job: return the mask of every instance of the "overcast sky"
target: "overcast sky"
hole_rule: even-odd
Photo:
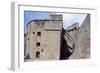
[[[87,15],[88,14],[78,14],[72,13],[74,14],[70,13],[57,13],[47,12],[43,12],[29,11],[24,11],[24,26],[25,30],[23,31],[27,32],[27,23],[32,20],[37,19],[48,19],[51,14],[62,14],[63,16],[63,26],[65,29],[69,26],[76,22],[79,22],[79,25],[81,25]]]

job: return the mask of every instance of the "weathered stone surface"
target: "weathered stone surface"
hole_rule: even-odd
[[[27,49],[25,54],[27,55],[25,56],[29,55],[31,61],[32,60],[38,60],[36,59],[41,60],[54,60],[59,59],[60,55],[59,57],[60,53],[60,44],[61,36],[60,38],[61,34],[62,26],[62,22],[61,18],[62,20],[62,15],[52,15],[50,18],[52,19],[42,20],[35,20],[31,21],[28,25],[28,29],[27,38],[26,47]]]
[[[87,15],[87,16],[81,25],[79,29],[80,30],[76,30],[69,33],[75,34],[73,38],[73,35],[71,35],[75,42],[75,49],[74,53],[70,56],[70,59],[83,59],[90,58],[90,15]],[[74,29],[74,25],[72,25],[71,28],[73,27]]]
[[[79,50],[80,58],[84,58],[82,59],[86,58],[90,58],[90,15],[87,15],[86,19],[85,19],[80,28],[79,34],[78,39],[79,37]]]

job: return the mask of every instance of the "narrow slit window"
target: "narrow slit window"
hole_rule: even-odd
[[[41,51],[43,52],[43,48]]]

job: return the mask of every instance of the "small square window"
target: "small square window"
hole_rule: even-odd
[[[38,48],[40,46],[40,42],[37,42],[36,45]]]
[[[35,32],[32,33],[35,34]]]
[[[41,32],[37,32],[37,36],[41,36]]]

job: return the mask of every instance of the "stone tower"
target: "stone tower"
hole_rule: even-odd
[[[34,20],[30,21],[27,25],[27,30],[28,28],[26,38],[26,47],[25,56],[29,56],[30,60],[51,60],[55,59],[53,60],[59,59],[60,55],[59,57],[60,53],[59,54],[60,50],[60,46],[61,36],[61,32],[63,24],[62,15],[50,15],[50,18],[49,19],[39,20]]]

